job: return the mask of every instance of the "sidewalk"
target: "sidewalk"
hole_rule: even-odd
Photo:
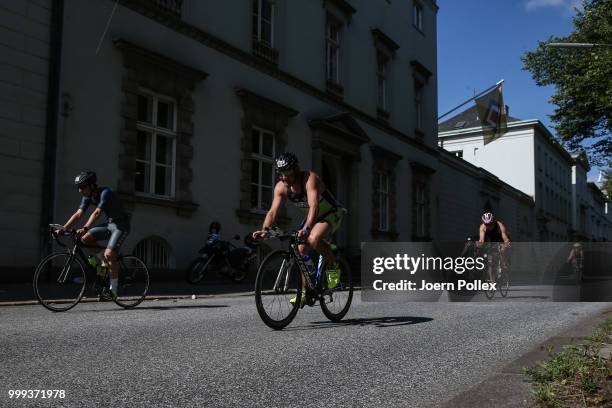
[[[204,279],[201,283],[193,285],[183,281],[159,281],[151,280],[146,299],[186,298],[191,298],[193,294],[199,297],[203,296],[226,295],[232,294],[245,296],[253,293],[254,283],[252,278],[240,283],[235,283],[214,277],[209,279]],[[25,283],[0,283],[0,306],[4,306],[34,304],[38,303],[31,283],[23,282]],[[87,297],[82,300],[87,302]],[[86,296],[90,292],[86,290]]]
[[[539,362],[548,360],[548,349],[552,348],[554,352],[563,351],[562,346],[581,342],[593,334],[597,327],[608,318],[612,317],[612,308],[587,320],[583,321],[575,326],[549,339],[509,364],[498,373],[488,378],[479,384],[447,401],[440,406],[444,408],[452,408],[493,407],[500,408],[531,407],[531,386],[524,380],[523,367],[533,367]]]

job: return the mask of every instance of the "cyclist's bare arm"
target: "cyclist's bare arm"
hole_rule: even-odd
[[[318,178],[314,173],[310,172],[310,174],[305,186],[309,208],[308,215],[305,222],[305,225],[312,229],[315,218],[316,220],[318,209],[318,205],[321,193],[322,186]]]
[[[261,230],[253,233],[253,237],[256,238],[261,237],[265,238],[265,231],[273,225],[276,219],[279,210],[286,197],[286,188],[283,182],[278,182],[275,187],[273,200],[270,208],[264,220]]]
[[[498,223],[504,244],[507,246],[509,246],[511,242],[510,241],[505,225],[501,222],[498,221]]]
[[[479,239],[478,244],[480,245],[484,243],[485,242],[486,230],[486,226],[483,224],[481,224],[479,228]]]
[[[89,218],[88,220],[83,227],[86,228],[91,228],[91,227],[102,213],[102,209],[100,208],[96,208],[92,213]]]
[[[68,229],[75,223],[80,219],[84,211],[83,210],[79,208],[69,219],[64,225],[64,229]]]

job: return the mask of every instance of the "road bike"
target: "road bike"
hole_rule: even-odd
[[[85,255],[83,248],[105,249],[103,247],[86,245],[78,238],[74,229],[67,230],[58,224],[50,224],[50,233],[57,244],[65,250],[52,253],[44,258],[37,266],[34,274],[33,285],[34,291],[41,305],[50,310],[56,312],[66,311],[72,308],[83,298],[89,279],[92,279],[91,287],[100,300],[112,300],[118,305],[124,308],[133,308],[144,300],[148,290],[149,282],[149,274],[148,269],[144,262],[136,256],[119,254],[118,259],[119,272],[117,297],[113,299],[110,288],[109,268],[99,266],[95,267],[89,262],[94,259]],[[71,238],[72,243],[71,247],[63,243],[61,239],[64,235]]]
[[[255,287],[255,300],[258,313],[265,324],[276,330],[284,329],[295,317],[299,309],[305,305],[314,306],[318,301],[325,316],[330,320],[336,322],[341,320],[349,310],[353,295],[353,284],[352,275],[348,263],[341,255],[337,254],[335,258],[340,270],[339,276],[332,277],[328,276],[327,265],[323,257],[319,254],[318,263],[314,265],[314,270],[309,270],[297,247],[305,242],[297,238],[297,232],[290,233],[281,231],[277,229],[270,229],[269,238],[276,238],[282,241],[289,241],[289,249],[281,249],[271,252],[262,262],[258,270]],[[305,289],[305,296],[302,301],[302,294]],[[334,250],[335,245],[329,242]]]
[[[503,298],[508,295],[509,287],[509,278],[506,264],[504,259],[504,255],[502,249],[502,243],[496,242],[487,242],[478,250],[486,259],[486,266],[483,270],[483,282],[491,283],[495,283],[496,289],[484,289],[485,296],[491,300],[494,296],[497,289]]]

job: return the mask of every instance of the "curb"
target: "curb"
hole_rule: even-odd
[[[524,407],[531,407],[531,386],[523,380],[523,367],[532,366],[549,359],[549,348],[556,352],[563,351],[563,345],[579,343],[592,335],[597,326],[612,316],[612,309],[607,309],[587,320],[581,322],[555,336],[551,337],[507,365],[501,371],[487,378],[482,382],[444,402],[440,407],[445,408],[468,408],[484,406],[492,406],[505,408]]]
[[[253,296],[255,292],[252,291],[248,292],[237,292],[218,294],[204,294],[196,295],[196,299],[226,297],[242,297]],[[192,300],[192,295],[153,295],[145,297],[145,301],[172,300],[187,299]],[[24,301],[16,301],[0,302],[0,307],[11,306],[18,306],[37,305],[39,304],[38,300],[26,300]],[[94,303],[101,302],[96,298],[90,298],[82,298],[78,303]],[[105,301],[100,303],[106,303]]]
[[[236,292],[204,294],[195,294],[196,299],[226,297],[241,297],[254,296],[254,291],[248,291],[246,292]],[[145,297],[145,301],[172,300],[187,299],[191,300],[194,294],[182,295],[184,294],[176,295],[149,295]],[[0,307],[19,306],[37,305],[39,304],[38,300],[30,299],[32,300],[12,301],[0,302]],[[100,302],[97,298],[88,297],[80,300],[79,303],[89,303]],[[354,286],[354,293],[362,290],[362,286]]]

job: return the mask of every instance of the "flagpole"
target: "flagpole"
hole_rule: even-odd
[[[113,17],[117,8],[119,1],[120,0],[116,0],[104,30],[97,46],[95,53],[95,55],[97,55],[99,51],[103,41],[110,26]]]
[[[459,105],[442,115],[437,118],[438,121],[442,118],[453,112],[473,100],[486,93],[495,88],[504,82],[504,79],[502,79],[499,81],[494,85],[490,87],[476,95],[475,95]]]

